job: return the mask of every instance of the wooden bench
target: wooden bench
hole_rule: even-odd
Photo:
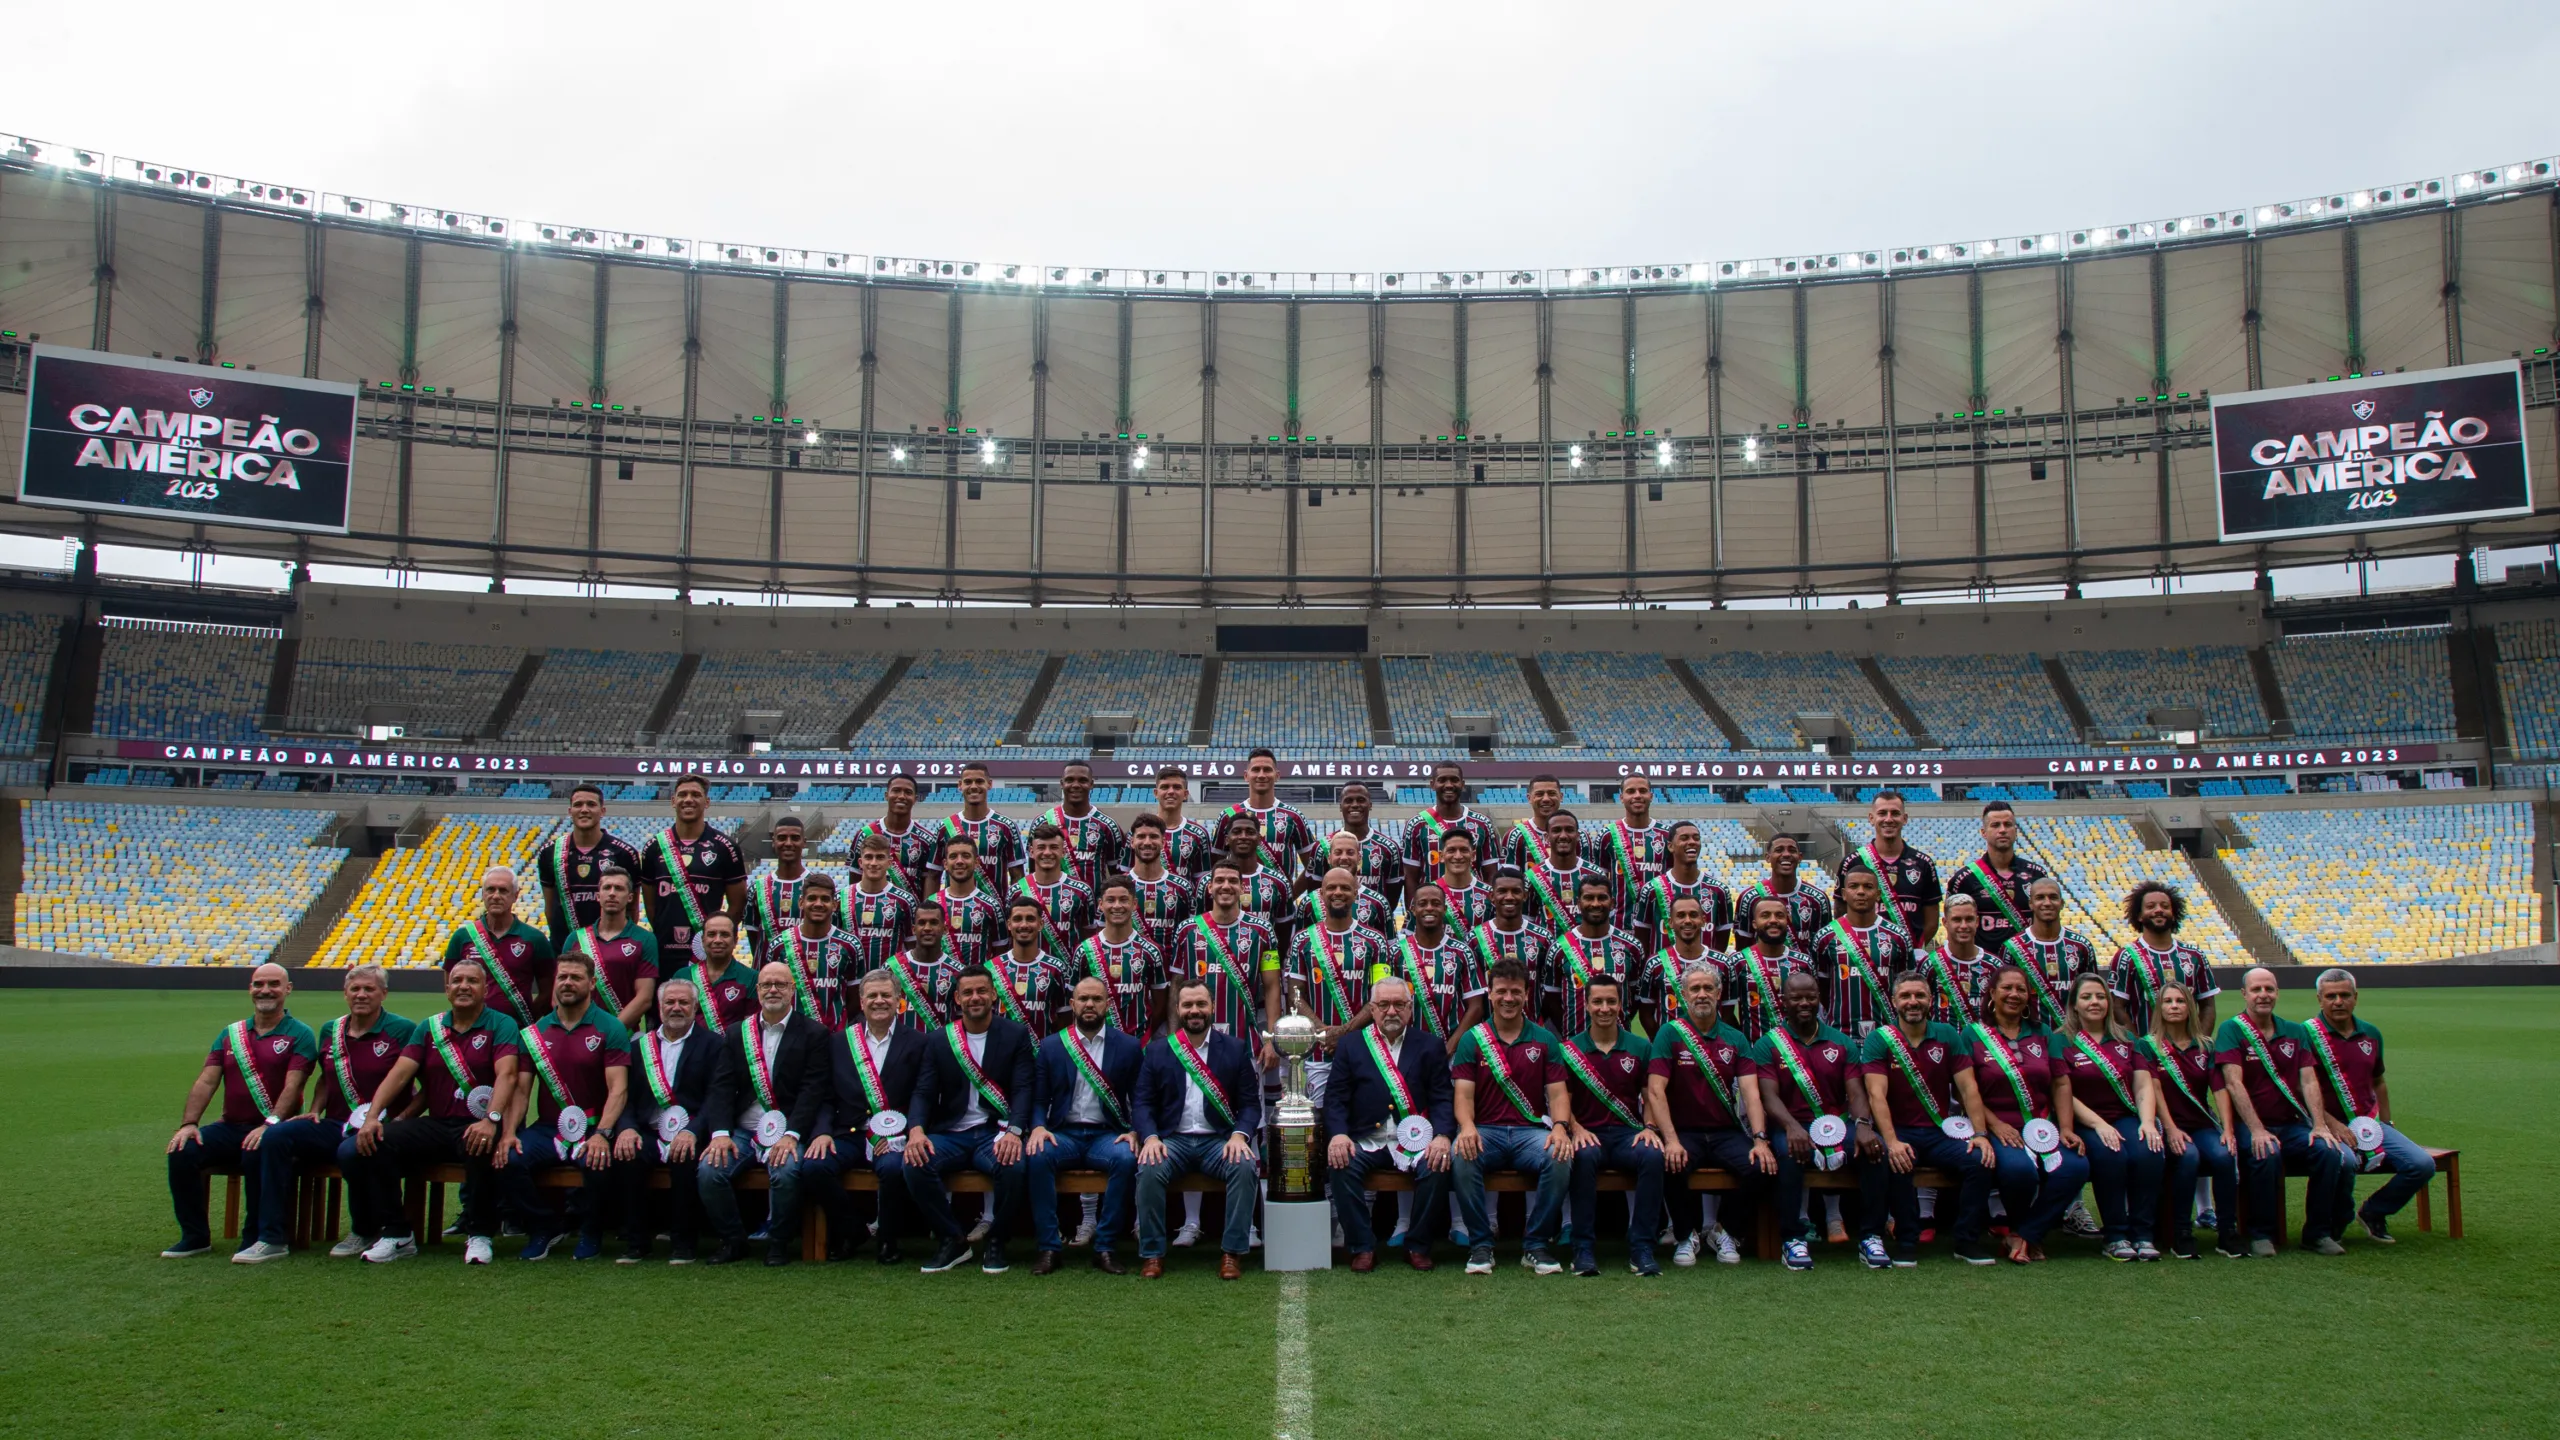
[[[2464,1238],[2458,1149],[2424,1147],[2435,1163],[2438,1177],[2444,1182],[2449,1238],[2456,1240]],[[2289,1243],[2286,1190],[2279,1186],[2277,1213],[2272,1227],[2274,1242],[2281,1249]],[[2432,1233],[2431,1184],[2418,1190],[2414,1200],[2419,1230]],[[2236,1198],[2234,1223],[2245,1237],[2249,1223],[2246,1184],[2241,1185]],[[2304,1176],[2309,1172],[2296,1162],[2287,1164],[2287,1178]],[[2163,1195],[2163,1214],[2168,1215],[2173,1196]],[[2177,1213],[2182,1219],[2187,1212],[2181,1207]]]

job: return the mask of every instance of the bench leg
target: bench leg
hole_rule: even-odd
[[[2429,1191],[2433,1186],[2421,1187],[2414,1198],[2418,1227],[2421,1232],[2432,1232],[2432,1221]]]
[[[239,1227],[242,1178],[236,1174],[224,1176],[225,1188],[224,1223],[222,1234],[225,1239],[238,1238]]]
[[[426,1221],[424,1231],[419,1237],[423,1244],[440,1245],[445,1227],[444,1216],[444,1185],[439,1181],[425,1179],[426,1203]]]
[[[341,1236],[341,1215],[343,1183],[341,1179],[329,1179],[324,1181],[322,1223],[326,1238],[333,1245]]]
[[[2460,1241],[2464,1234],[2459,1173],[2459,1156],[2447,1157],[2441,1168],[2445,1184],[2450,1238]]]
[[[802,1205],[802,1258],[805,1263],[816,1263],[823,1261],[827,1252],[828,1230],[824,1208],[812,1197]]]
[[[1759,1259],[1770,1262],[1779,1258],[1781,1250],[1779,1231],[1779,1220],[1774,1203],[1769,1199],[1769,1191],[1765,1186],[1759,1197],[1760,1203],[1754,1206],[1756,1221],[1755,1247]]]

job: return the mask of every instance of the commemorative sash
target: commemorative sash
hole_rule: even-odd
[[[1772,1047],[1789,1076],[1807,1099],[1816,1119],[1830,1113],[1825,1106],[1811,1072],[1809,1062],[1801,1052],[1800,1046],[1784,1023],[1773,1024],[1767,1033],[1772,1040]]]
[[[1434,808],[1426,808],[1419,813],[1416,823],[1423,827],[1426,838],[1426,862],[1436,875],[1440,865],[1439,851],[1442,838],[1448,831],[1451,822],[1443,822],[1437,816]],[[1460,821],[1464,820],[1467,811],[1462,807]]]
[[[323,1031],[323,1048],[329,1060],[333,1079],[351,1112],[366,1103],[366,1098],[358,1094],[345,1052],[345,1016],[330,1021]]]
[[[1978,882],[2000,910],[2014,932],[2024,933],[2028,928],[2028,922],[2020,917],[2010,900],[2004,886],[1994,882],[1978,856],[1966,862],[1965,869],[1975,876]]]
[[[960,1025],[956,1021],[943,1027],[945,1039],[967,1081],[990,1112],[1001,1122],[1010,1121],[1010,1111],[1005,1093],[985,1072],[979,1063],[969,1053]]]
[[[1061,1035],[1062,1044],[1071,1063],[1083,1080],[1093,1089],[1107,1117],[1115,1127],[1125,1127],[1127,1123],[1120,1105],[1100,1071],[1099,1064],[1085,1048],[1079,1027],[1070,1024]]]
[[[2069,1036],[2075,1047],[2088,1058],[2129,1113],[2138,1114],[2138,1108],[2123,1078],[2100,1046],[2092,1045],[2078,1030],[2071,1030]]]
[[[1943,995],[1949,1012],[1960,1023],[1964,1022],[1971,1007],[1968,1000],[1955,980],[1942,947],[1921,952],[1930,974]]]
[[[2362,1118],[2350,1087],[2326,1033],[2325,1017],[2316,1017],[2304,1027],[2325,1077],[2351,1121]]]
[[[1835,918],[1831,923],[1831,929],[1845,959],[1854,967],[1855,973],[1875,1000],[1878,1015],[1886,1016],[1889,1029],[1892,1009],[1885,983],[1876,973],[1872,960],[1865,947],[1841,919]]]
[[[1695,1026],[1683,1015],[1668,1022],[1669,1028],[1706,1078],[1712,1091],[1731,1117],[1739,1124],[1745,1117],[1731,1089],[1712,1063],[1703,1045],[1703,1039]]]
[[[2032,1095],[2007,1041],[1993,1027],[1977,1021],[1969,1027],[1981,1041],[2013,1091],[2022,1124],[2038,1116]]]
[[[1069,876],[1063,871],[1059,879],[1044,888],[1027,873],[1016,882],[1019,891],[1034,901],[1041,910],[1044,936],[1061,947],[1065,945],[1067,936],[1054,909],[1051,897],[1061,891]]]
[[[1524,868],[1528,882],[1561,930],[1571,929],[1577,917],[1557,897],[1553,888],[1546,878],[1544,864],[1533,857]]]
[[[764,1053],[763,1042],[765,1031],[760,1011],[746,1017],[743,1037],[750,1081],[759,1107],[768,1111],[776,1108],[770,1067]]]
[[[1562,931],[1562,941],[1576,986],[1587,987],[1593,976],[1593,968],[1582,946],[1578,926]]]
[[[781,940],[794,983],[796,1004],[805,1016],[819,1023],[826,1023],[819,1014],[814,989],[814,980],[802,948],[802,936],[796,923],[781,934]]]
[[[1661,976],[1664,1012],[1685,1011],[1687,1005],[1682,982],[1688,970],[1704,963],[1712,952],[1703,945],[1697,957],[1682,957],[1674,944],[1657,952],[1651,961]]]
[[[457,1098],[465,1098],[478,1084],[470,1069],[452,1042],[450,1019],[448,1013],[432,1017],[429,1022],[430,1042],[453,1080]]]
[[[475,952],[494,982],[519,1016],[529,1024],[535,1013],[528,1007],[505,966],[496,955],[493,945],[486,936],[480,918],[476,918],[465,927],[465,932]]]
[[[933,1024],[936,1015],[904,954],[891,956],[889,969],[904,997],[902,1002],[910,1012],[922,1017],[920,1023]]]
[[[644,1080],[657,1107],[663,1109],[671,1103],[673,1094],[672,1076],[668,1073],[663,1052],[662,1032],[653,1030],[646,1035],[640,1048]]]
[[[1421,1019],[1427,1032],[1437,1037],[1445,1035],[1445,1029],[1438,1017],[1430,984],[1413,946],[1411,935],[1400,935],[1396,943],[1405,978],[1413,989]]]
[[[1602,1082],[1591,1067],[1588,1059],[1571,1040],[1561,1042],[1562,1057],[1568,1069],[1621,1124],[1636,1128],[1640,1123]]]
[[[1215,927],[1206,916],[1193,916],[1192,923],[1202,944],[1217,967],[1226,977],[1235,993],[1239,1010],[1249,1021],[1254,1009],[1253,996],[1242,971]]]
[[[1898,898],[1889,880],[1886,866],[1872,840],[1860,848],[1858,855],[1876,878],[1881,893],[1879,911],[1881,920],[1907,939],[1911,938],[1900,911]]]
[[[850,1026],[845,1035],[848,1052],[855,1063],[857,1078],[868,1107],[875,1114],[889,1108],[882,1091],[878,1064],[872,1056],[868,1023]]]
[[[2004,943],[2003,953],[2032,977],[2039,1018],[2047,1029],[2060,1029],[2063,1017],[2059,1004],[2053,997],[2051,983],[2047,979],[2044,965],[2020,946],[2029,937],[2023,932]],[[2054,943],[2058,957],[2062,954],[2063,941],[2057,939]]]
[[[1768,973],[1766,966],[1767,957],[1762,956],[1754,945],[1741,952],[1746,968],[1752,981],[1755,995],[1767,1013],[1772,1028],[1783,1028],[1779,1019],[1778,996],[1779,982]],[[1778,959],[1783,963],[1786,957],[1784,953]]]
[[[1513,834],[1522,848],[1523,870],[1533,870],[1541,863],[1545,848],[1542,834],[1526,820],[1514,820]]]
[[[1017,963],[1008,955],[996,958],[995,993],[1008,1019],[1027,1026],[1029,1022],[1016,991],[1016,979],[1009,972]],[[1036,958],[1024,971],[1026,975],[1035,973],[1039,962]]]
[[[725,1035],[725,1027],[718,1014],[718,1007],[700,963],[688,964],[678,977],[692,984],[699,998],[698,1013],[712,1034],[716,1036]]]
[[[681,857],[680,844],[672,826],[652,838],[676,883],[677,898],[687,919],[690,934],[698,934],[705,921],[691,888],[689,874]]]
[[[2146,1009],[2156,1004],[2160,986],[2166,976],[2152,964],[2153,952],[2138,940],[2119,949],[2118,960],[2120,964],[2131,961],[2127,968],[2131,969],[2141,986],[2143,1003]],[[2173,962],[2175,953],[2173,945],[2171,956]]]
[[[554,871],[553,893],[549,898],[557,903],[564,921],[574,927],[575,911],[570,892],[569,858],[573,829],[563,829],[555,840],[551,855]]]
[[[1187,1032],[1177,1028],[1171,1037],[1173,1052],[1186,1073],[1201,1090],[1207,1103],[1215,1108],[1220,1120],[1232,1129],[1235,1112],[1226,1092],[1206,1066],[1204,1057],[1193,1049]]]
[[[1316,944],[1310,951],[1309,958],[1324,986],[1326,994],[1340,1023],[1349,1024],[1356,1012],[1350,1005],[1340,980],[1340,962],[1326,926],[1320,919],[1313,928]],[[1343,937],[1346,949],[1351,935],[1347,933]]]
[[[1630,832],[1626,822],[1621,819],[1611,822],[1611,841],[1617,855],[1619,865],[1631,883],[1639,883],[1646,878],[1647,868],[1651,862],[1651,837],[1654,832],[1648,826],[1644,857],[1639,860],[1629,836]]]
[[[1526,1123],[1537,1124],[1546,1120],[1541,1111],[1530,1105],[1511,1073],[1496,1032],[1490,1021],[1479,1022],[1474,1032],[1488,1070],[1500,1090]]]
[[[2210,1119],[2213,1112],[2196,1093],[2187,1078],[2178,1057],[2168,1052],[2155,1036],[2144,1036],[2141,1042],[2150,1052],[2182,1096],[2202,1114]]]
[[[243,1019],[232,1024],[225,1032],[226,1046],[231,1060],[243,1080],[246,1091],[264,1121],[273,1122],[278,1118],[270,1095],[255,1066],[250,1047],[252,1028],[250,1020]]]
[[[606,1002],[606,1007],[618,1016],[624,1003],[613,986],[602,957],[596,951],[592,928],[573,929],[567,948],[587,955],[591,961],[596,993]]]
[[[1944,1115],[1914,1054],[1894,1023],[1887,1023],[1877,1027],[1876,1033],[1883,1035],[1896,1064],[1920,1102],[1932,1126],[1943,1126]]]
[[[2278,1070],[2269,1047],[2246,1016],[2238,1017],[2241,1029],[2246,1036],[2257,1060],[2277,1091],[2297,1113],[2308,1119],[2308,1111],[2289,1083]]]
[[[760,880],[756,897],[768,927],[778,930],[788,925],[796,926],[799,920],[800,900],[809,873],[805,869],[801,876],[785,881],[776,873],[766,875]]]
[[[573,1103],[543,1044],[538,1027],[528,1027],[523,1034],[523,1042],[533,1066],[553,1100],[564,1107]]]
[[[1378,1037],[1375,1026],[1363,1026],[1361,1032],[1369,1053],[1388,1090],[1392,1120],[1400,1121],[1414,1112],[1409,1089],[1387,1048]]]

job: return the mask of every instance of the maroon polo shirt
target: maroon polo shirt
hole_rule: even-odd
[[[450,1011],[418,1024],[402,1057],[416,1063],[427,1100],[426,1114],[451,1119],[471,1120],[466,1088],[460,1085],[433,1042],[437,1028],[451,1024]],[[472,1028],[448,1030],[447,1039],[473,1086],[495,1085],[499,1058],[517,1049],[521,1031],[511,1018],[485,1006]]]
[[[1640,1127],[1646,1122],[1644,1097],[1650,1057],[1642,1043],[1622,1029],[1617,1035],[1614,1048],[1603,1053],[1587,1030],[1572,1036],[1567,1042],[1583,1065]],[[1587,1129],[1629,1124],[1610,1111],[1605,1103],[1566,1065],[1566,1078],[1576,1120]]]
[[[2067,1067],[2074,1099],[2111,1123],[2135,1113],[2115,1090],[2090,1054],[2069,1037],[2057,1035],[2049,1041],[2058,1060]],[[2089,1046],[2104,1055],[2126,1097],[2136,1097],[2135,1075],[2145,1066],[2131,1042],[2117,1039],[2091,1040],[2081,1037]]]
[[[1994,1025],[1978,1024],[1967,1029],[1979,1087],[1989,1114],[2013,1127],[2022,1127],[2030,1118],[2052,1118],[2051,1096],[2054,1062],[2049,1048],[2050,1036],[2038,1029],[2023,1027],[2016,1041],[2008,1041]],[[2029,1111],[2021,1113],[2017,1095],[1996,1055],[2004,1052],[2026,1086]]]
[[[608,1093],[607,1071],[630,1068],[633,1044],[627,1030],[597,1004],[590,1003],[577,1026],[562,1025],[556,1009],[521,1035],[530,1067],[536,1047],[567,1094],[565,1102],[541,1083],[541,1109],[546,1114],[555,1112],[563,1103],[574,1103],[587,1112],[591,1121],[599,1118]]]
[[[301,1084],[301,1077],[316,1061],[316,1044],[311,1031],[288,1014],[282,1014],[276,1028],[260,1035],[250,1020],[246,1047],[251,1067],[265,1089],[270,1106],[280,1111],[291,1086]],[[227,1026],[214,1037],[207,1062],[220,1067],[222,1078],[222,1122],[229,1125],[258,1126],[264,1121],[230,1046],[233,1026]]]
[[[1475,1119],[1477,1127],[1545,1127],[1546,1086],[1565,1078],[1565,1069],[1555,1050],[1560,1043],[1552,1032],[1533,1022],[1525,1023],[1517,1040],[1505,1043],[1488,1020],[1467,1031],[1453,1057],[1452,1080],[1473,1083]],[[1511,1079],[1525,1101],[1539,1113],[1522,1115],[1496,1078],[1484,1055],[1488,1044],[1498,1050]]]
[[[1819,1024],[1813,1037],[1809,1040],[1787,1031],[1786,1036],[1819,1094],[1822,1112],[1848,1118],[1847,1087],[1861,1069],[1857,1044],[1829,1024]],[[1754,1061],[1760,1073],[1777,1077],[1781,1100],[1800,1123],[1809,1124],[1816,1116],[1810,1097],[1806,1096],[1783,1056],[1778,1026],[1762,1037],[1754,1051]]]
[[[1666,1094],[1674,1126],[1680,1130],[1710,1130],[1742,1127],[1747,1115],[1728,1108],[1697,1064],[1697,1059],[1668,1022],[1656,1032],[1647,1073],[1668,1078]],[[1743,1086],[1755,1084],[1759,1072],[1751,1058],[1748,1039],[1730,1025],[1722,1024],[1695,1033],[1702,1050],[1738,1106],[1743,1104]]]

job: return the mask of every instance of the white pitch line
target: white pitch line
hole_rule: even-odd
[[[1276,1319],[1276,1361],[1274,1427],[1275,1440],[1313,1440],[1312,1418],[1314,1406],[1312,1361],[1308,1338],[1305,1273],[1292,1271],[1281,1276]]]

